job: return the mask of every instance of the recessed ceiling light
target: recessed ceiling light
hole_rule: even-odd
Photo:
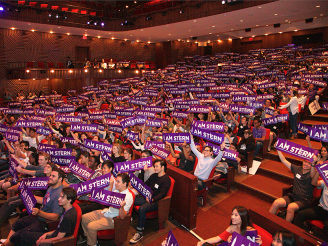
[[[243,20],[240,20],[240,22],[243,22]]]
[[[127,41],[127,39],[124,39],[124,41]]]
[[[197,22],[197,20],[193,20],[193,22]]]
[[[255,36],[256,35],[251,36],[254,38]]]
[[[139,40],[136,40],[136,42],[139,42]]]
[[[209,43],[212,41],[208,40],[208,44]]]
[[[62,27],[57,27],[60,29]]]
[[[189,40],[186,41],[189,42]]]
[[[170,36],[172,34],[167,34]]]
[[[267,36],[269,34],[264,34]]]
[[[144,31],[142,28],[141,31]]]
[[[294,30],[296,32],[299,30]]]
[[[288,22],[290,20],[285,20],[285,22]]]
[[[220,34],[216,35],[219,36],[219,35]]]
[[[257,28],[259,25],[256,25]]]
[[[150,41],[148,41],[148,44],[150,44]]]
[[[70,33],[67,33],[67,35],[70,35]]]
[[[113,37],[110,39],[114,40],[114,37]]]
[[[128,4],[127,6],[126,4],[126,8],[129,8]]]
[[[100,36],[97,37],[100,38]]]
[[[180,39],[177,40],[180,41]]]
[[[279,14],[274,14],[276,16]]]
[[[211,26],[214,28],[216,26]]]
[[[199,42],[195,41],[196,44]]]
[[[33,29],[30,31],[35,32],[35,30]]]
[[[243,37],[240,37],[241,40]]]
[[[260,9],[263,8],[259,6],[258,8]]]
[[[319,5],[315,6],[318,8],[321,6]]]
[[[211,34],[213,33],[208,33]]]
[[[217,41],[221,43],[222,42],[220,39]]]
[[[266,26],[268,26],[267,24]]]
[[[282,32],[279,32],[279,34],[282,34]]]
[[[35,80],[35,78],[32,79]]]
[[[230,38],[227,40],[232,41],[232,39]]]
[[[84,34],[84,36],[87,36],[87,34]]]

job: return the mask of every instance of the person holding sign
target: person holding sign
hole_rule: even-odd
[[[291,90],[290,92],[290,96],[293,96],[290,101],[286,104],[282,106],[279,107],[280,110],[288,107],[289,115],[289,119],[292,130],[292,135],[291,140],[297,138],[298,127],[297,124],[297,117],[299,112],[298,101],[298,91],[296,90]]]
[[[75,209],[72,205],[76,199],[77,197],[76,192],[73,188],[69,187],[67,187],[62,189],[62,191],[58,200],[59,205],[63,207],[65,211],[60,220],[58,227],[53,231],[45,233],[35,242],[37,246],[45,244],[50,244],[55,240],[56,240],[73,235],[77,218],[77,213]]]
[[[137,231],[133,237],[130,241],[130,243],[134,244],[138,242],[143,238],[142,234],[146,221],[146,213],[149,212],[158,210],[158,201],[162,199],[166,196],[169,189],[171,185],[171,181],[170,177],[166,173],[167,163],[163,160],[156,160],[153,164],[155,171],[149,178],[145,183],[146,185],[150,187],[153,193],[151,201],[150,202],[147,196],[146,200],[143,196],[138,196],[135,201],[135,206],[140,206],[138,213],[138,224],[136,229]]]
[[[197,244],[197,246],[201,246],[206,243],[215,244],[220,242],[224,240],[229,242],[231,239],[233,233],[236,232],[241,235],[246,237],[247,236],[253,236],[255,231],[256,235],[257,231],[253,228],[253,225],[249,214],[247,209],[245,207],[241,206],[237,206],[232,210],[230,226],[222,233],[220,235],[206,240],[200,241]],[[259,235],[255,238],[255,242],[260,245],[262,244],[261,236]]]
[[[276,199],[273,203],[269,211],[271,213],[276,215],[278,208],[287,207],[287,212],[286,219],[288,222],[292,222],[294,218],[294,213],[300,210],[308,208],[312,205],[310,199],[311,199],[313,195],[313,187],[311,184],[312,179],[314,176],[314,172],[310,173],[311,165],[315,164],[317,160],[316,156],[314,154],[312,163],[304,158],[303,163],[302,167],[294,165],[287,161],[283,154],[279,150],[278,152],[279,158],[283,164],[293,172],[294,176],[293,193],[288,195],[281,198]]]
[[[133,202],[133,198],[131,194],[128,189],[128,185],[130,181],[129,175],[126,173],[121,173],[123,174],[118,174],[115,183],[116,188],[115,192],[121,193],[126,195],[124,200],[120,202],[120,207],[119,209],[111,207],[101,210],[96,210],[89,213],[83,215],[81,224],[85,234],[87,237],[87,244],[90,246],[97,246],[97,231],[99,230],[114,229],[114,223],[113,218],[118,216],[123,220],[127,215]]]
[[[320,199],[319,205],[314,207],[308,208],[304,210],[299,212],[295,218],[294,223],[296,225],[302,228],[303,227],[303,223],[307,220],[322,220],[324,223],[323,233],[322,233],[324,241],[328,241],[328,191],[327,184],[323,181],[325,180],[318,180],[319,176],[319,172],[316,170],[315,165],[311,164],[311,174],[315,176],[313,177],[312,181],[312,185],[313,185],[321,189],[323,189],[322,195]],[[320,165],[322,164],[318,164],[316,165]]]
[[[223,155],[223,151],[225,147],[225,143],[223,142],[222,142],[220,151],[215,159],[212,158],[213,154],[213,147],[209,146],[206,146],[203,151],[203,154],[198,151],[195,145],[192,134],[190,134],[191,138],[191,142],[190,146],[192,151],[196,156],[198,159],[198,163],[194,172],[194,175],[197,176],[198,180],[198,190],[202,190],[205,189],[205,183],[201,180],[207,180],[213,168],[218,164],[221,159]]]
[[[19,246],[35,245],[40,236],[40,232],[44,233],[47,231],[47,227],[46,220],[50,220],[53,221],[57,220],[62,212],[62,208],[58,205],[58,199],[62,191],[63,186],[62,184],[65,174],[62,170],[58,169],[54,169],[51,173],[48,184],[50,186],[46,194],[43,198],[35,196],[37,203],[42,204],[41,209],[33,208],[31,215],[22,218],[18,220],[13,224],[6,241],[2,246],[12,245],[13,244]]]

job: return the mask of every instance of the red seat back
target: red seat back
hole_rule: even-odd
[[[45,63],[43,62],[37,62],[37,67],[40,68],[45,68]]]
[[[261,246],[271,246],[272,239],[272,235],[268,232],[259,226],[253,223],[254,230],[255,229],[256,229],[258,233],[261,237],[262,242]]]
[[[54,68],[55,67],[53,62],[48,62],[47,65],[48,68]]]
[[[79,229],[80,223],[82,215],[82,212],[80,206],[76,203],[74,201],[73,206],[75,209],[77,213],[77,217],[76,224],[73,235],[75,239],[75,243],[76,245]]]
[[[60,62],[61,63],[57,63],[57,67],[60,68],[64,68],[64,64]]]
[[[171,177],[170,176],[171,181],[171,185],[170,188],[167,193],[166,197],[171,197],[172,195],[175,182],[175,180]]]
[[[26,65],[27,68],[34,68],[34,63],[32,62],[27,62]]]
[[[129,188],[129,192],[132,194],[133,200],[133,202],[130,208],[129,213],[131,216],[132,214],[135,200],[135,195]]]

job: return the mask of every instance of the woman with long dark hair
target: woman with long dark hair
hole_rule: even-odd
[[[247,232],[250,231],[254,231],[253,225],[249,215],[248,211],[245,207],[241,206],[236,206],[236,207],[232,209],[232,211],[230,225],[226,230],[218,236],[202,241],[198,242],[197,246],[201,246],[205,243],[209,243],[214,244],[221,242],[222,240],[227,241],[231,238],[231,234],[235,232],[243,236],[247,236]],[[262,243],[261,238],[258,234],[258,236],[256,239],[256,243],[260,244]]]
[[[278,230],[273,234],[273,240],[271,245],[274,246],[297,246],[296,241],[294,235],[290,232],[286,231],[282,231]]]

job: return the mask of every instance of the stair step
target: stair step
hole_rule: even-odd
[[[303,160],[299,158],[289,154],[285,153],[282,153],[289,162],[298,166],[301,166],[303,164]],[[271,150],[272,151],[267,153],[265,160],[272,160],[278,162],[280,162],[280,158],[279,158],[277,150],[276,151],[273,147]]]
[[[290,169],[289,169],[281,162],[270,160],[263,160],[257,172],[257,174],[261,174],[261,175],[270,177],[287,184],[292,185],[293,183],[294,178],[293,174]]]
[[[289,187],[290,185],[284,182],[279,181],[273,178],[268,177],[260,174],[256,174],[240,182],[236,182],[236,186],[240,189],[248,193],[261,199],[271,203],[276,199],[282,196],[282,192],[283,188]]]
[[[320,114],[310,115],[306,118],[309,120],[320,121],[328,121],[328,114],[320,113]]]
[[[328,122],[327,121],[313,120],[305,120],[303,121],[302,122],[302,123],[308,125],[313,125],[311,126],[316,125],[328,125]]]

